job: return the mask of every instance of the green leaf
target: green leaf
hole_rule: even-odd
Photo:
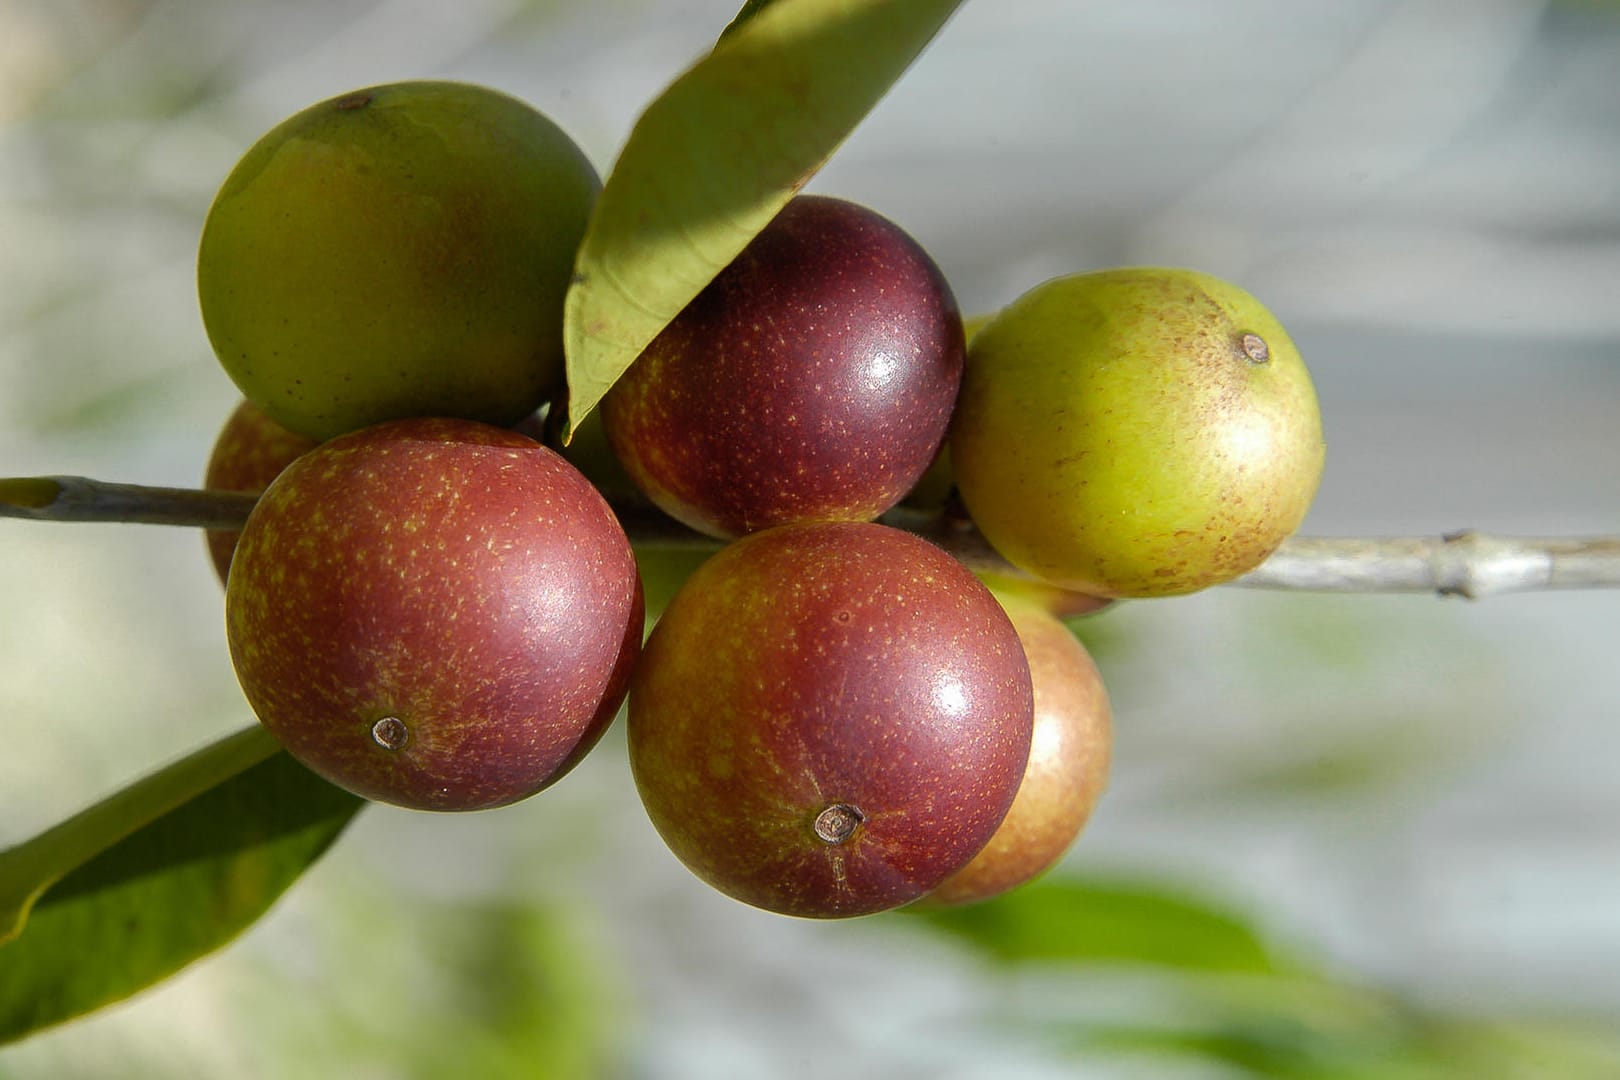
[[[254,725],[171,764],[21,845],[0,852],[0,946],[18,936],[36,900],[53,883],[146,824],[179,807],[199,793],[274,754],[280,747],[260,725]]]
[[[931,927],[976,947],[992,958],[1005,963],[1052,962],[1083,963],[1132,962],[1206,971],[1255,973],[1281,970],[1255,932],[1237,917],[1194,899],[1159,888],[1068,878],[1048,878],[987,903],[957,908],[934,909],[918,908],[909,912]]]
[[[229,941],[257,918],[328,847],[364,802],[297,765],[257,725],[178,761],[26,843],[0,853],[0,910],[12,932],[0,949],[0,1044],[129,996]]]
[[[937,32],[961,0],[777,0],[742,13],[710,53],[677,79],[641,114],[604,185],[578,256],[565,308],[569,430],[578,424],[665,325],[735,257],[830,156]]]
[[[738,13],[722,32],[719,39],[723,40],[735,32],[744,24],[766,7],[779,1],[777,0],[746,0]]]
[[[712,550],[681,545],[662,546],[655,543],[645,543],[634,547],[634,554],[643,584],[645,612],[649,631],[681,587],[694,571],[714,554]]]

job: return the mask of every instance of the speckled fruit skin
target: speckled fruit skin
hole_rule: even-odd
[[[914,535],[873,523],[806,523],[759,532],[727,546],[696,571],[674,597],[649,639],[630,691],[627,731],[633,775],[649,816],[675,855],[699,877],[737,900],[775,912],[804,917],[852,917],[894,908],[922,896],[967,862],[991,836],[1013,800],[1030,748],[1032,698],[1028,666],[1010,621],[986,588],[956,561]],[[834,829],[841,813],[848,836]]]
[[[827,196],[797,196],[655,339],[602,401],[603,421],[610,444],[627,472],[655,504],[675,518],[711,536],[732,537],[791,521],[871,520],[896,503],[920,479],[943,442],[961,377],[964,347],[960,312],[948,284],[929,256],[901,228],[867,208]]]
[[[285,427],[318,440],[388,419],[410,416],[458,416],[507,425],[534,411],[562,382],[562,307],[574,257],[600,185],[592,165],[562,130],[523,102],[481,86],[421,80],[371,87],[315,104],[275,127],[246,152],[217,193],[204,224],[198,255],[199,300],[206,331],[221,364],[243,393]]]
[[[1208,275],[1181,269],[1133,268],[1074,275],[1042,283],[1001,312],[973,338],[950,442],[959,493],[985,538],[1011,563],[1055,585],[1104,597],[1162,596],[1189,593],[1242,575],[1262,562],[1303,520],[1318,486],[1325,454],[1317,398],[1298,350],[1278,321],[1247,291]]]
[[[289,463],[317,445],[316,441],[289,431],[271,419],[255,405],[245,399],[232,412],[218,434],[205,470],[204,487],[213,490],[261,493]],[[205,536],[211,560],[221,583],[226,581],[239,530],[206,530]]]
[[[1019,635],[1030,665],[1034,700],[1034,723],[1028,764],[1013,804],[988,844],[969,863],[921,900],[924,906],[954,906],[987,900],[1034,880],[1053,866],[1076,841],[1107,785],[1112,745],[1112,710],[1102,679],[1088,651],[1066,626],[1037,602],[1018,595],[997,592]]]
[[[243,529],[226,591],[227,637],[242,689],[262,723],[300,762],[360,796],[416,809],[469,810],[504,805],[529,796],[562,776],[595,744],[621,703],[643,634],[642,592],[629,545],[609,507],[582,476],[556,454],[521,434],[468,421],[419,418],[387,423],[331,440],[297,459],[267,488]]]

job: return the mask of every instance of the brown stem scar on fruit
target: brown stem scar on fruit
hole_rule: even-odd
[[[817,815],[813,827],[818,837],[829,844],[841,844],[847,841],[864,820],[864,816],[858,808],[844,803],[836,803],[828,806]]]
[[[1269,359],[1269,347],[1262,337],[1253,333],[1245,333],[1241,339],[1242,348],[1246,356],[1255,363],[1266,363]]]
[[[371,94],[364,92],[360,92],[344,97],[335,103],[334,108],[340,111],[350,111],[368,106],[373,99]]]
[[[409,731],[405,723],[396,717],[387,716],[376,721],[371,730],[372,737],[377,744],[387,750],[396,751],[404,748],[409,738]]]

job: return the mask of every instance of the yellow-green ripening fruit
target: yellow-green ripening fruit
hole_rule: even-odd
[[[531,413],[563,383],[562,307],[574,259],[601,183],[594,168],[566,133],[527,104],[491,89],[452,82],[414,81],[362,89],[316,104],[279,124],[249,149],[218,191],[204,225],[198,257],[199,300],[207,334],[224,369],[249,399],[286,428],[320,441],[382,420],[421,415],[459,417],[508,426]]]
[[[1067,276],[1040,284],[997,315],[971,342],[949,444],[961,498],[985,537],[1007,561],[1055,585],[1103,597],[1149,597],[1188,593],[1238,577],[1257,566],[1301,525],[1318,487],[1324,455],[1319,408],[1309,375],[1288,333],[1262,304],[1242,289],[1206,274],[1180,269],[1130,268]]]

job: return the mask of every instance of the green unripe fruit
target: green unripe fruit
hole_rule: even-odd
[[[362,90],[316,104],[276,126],[250,149],[225,180],[206,218],[198,254],[198,287],[203,321],[220,362],[245,395],[285,428],[319,440],[385,420],[419,415],[456,416],[507,426],[534,411],[563,381],[562,307],[572,265],[601,182],[590,163],[562,129],[521,101],[489,89],[457,82],[401,82]]]
[[[1308,372],[1286,330],[1258,301],[1240,288],[1205,274],[1181,269],[1119,269],[1062,277],[1037,286],[998,315],[972,339],[950,443],[958,490],[972,518],[1007,561],[1055,585],[1100,596],[1137,597],[1188,593],[1240,576],[1257,566],[1302,522],[1318,487],[1324,451],[1318,405]]]

